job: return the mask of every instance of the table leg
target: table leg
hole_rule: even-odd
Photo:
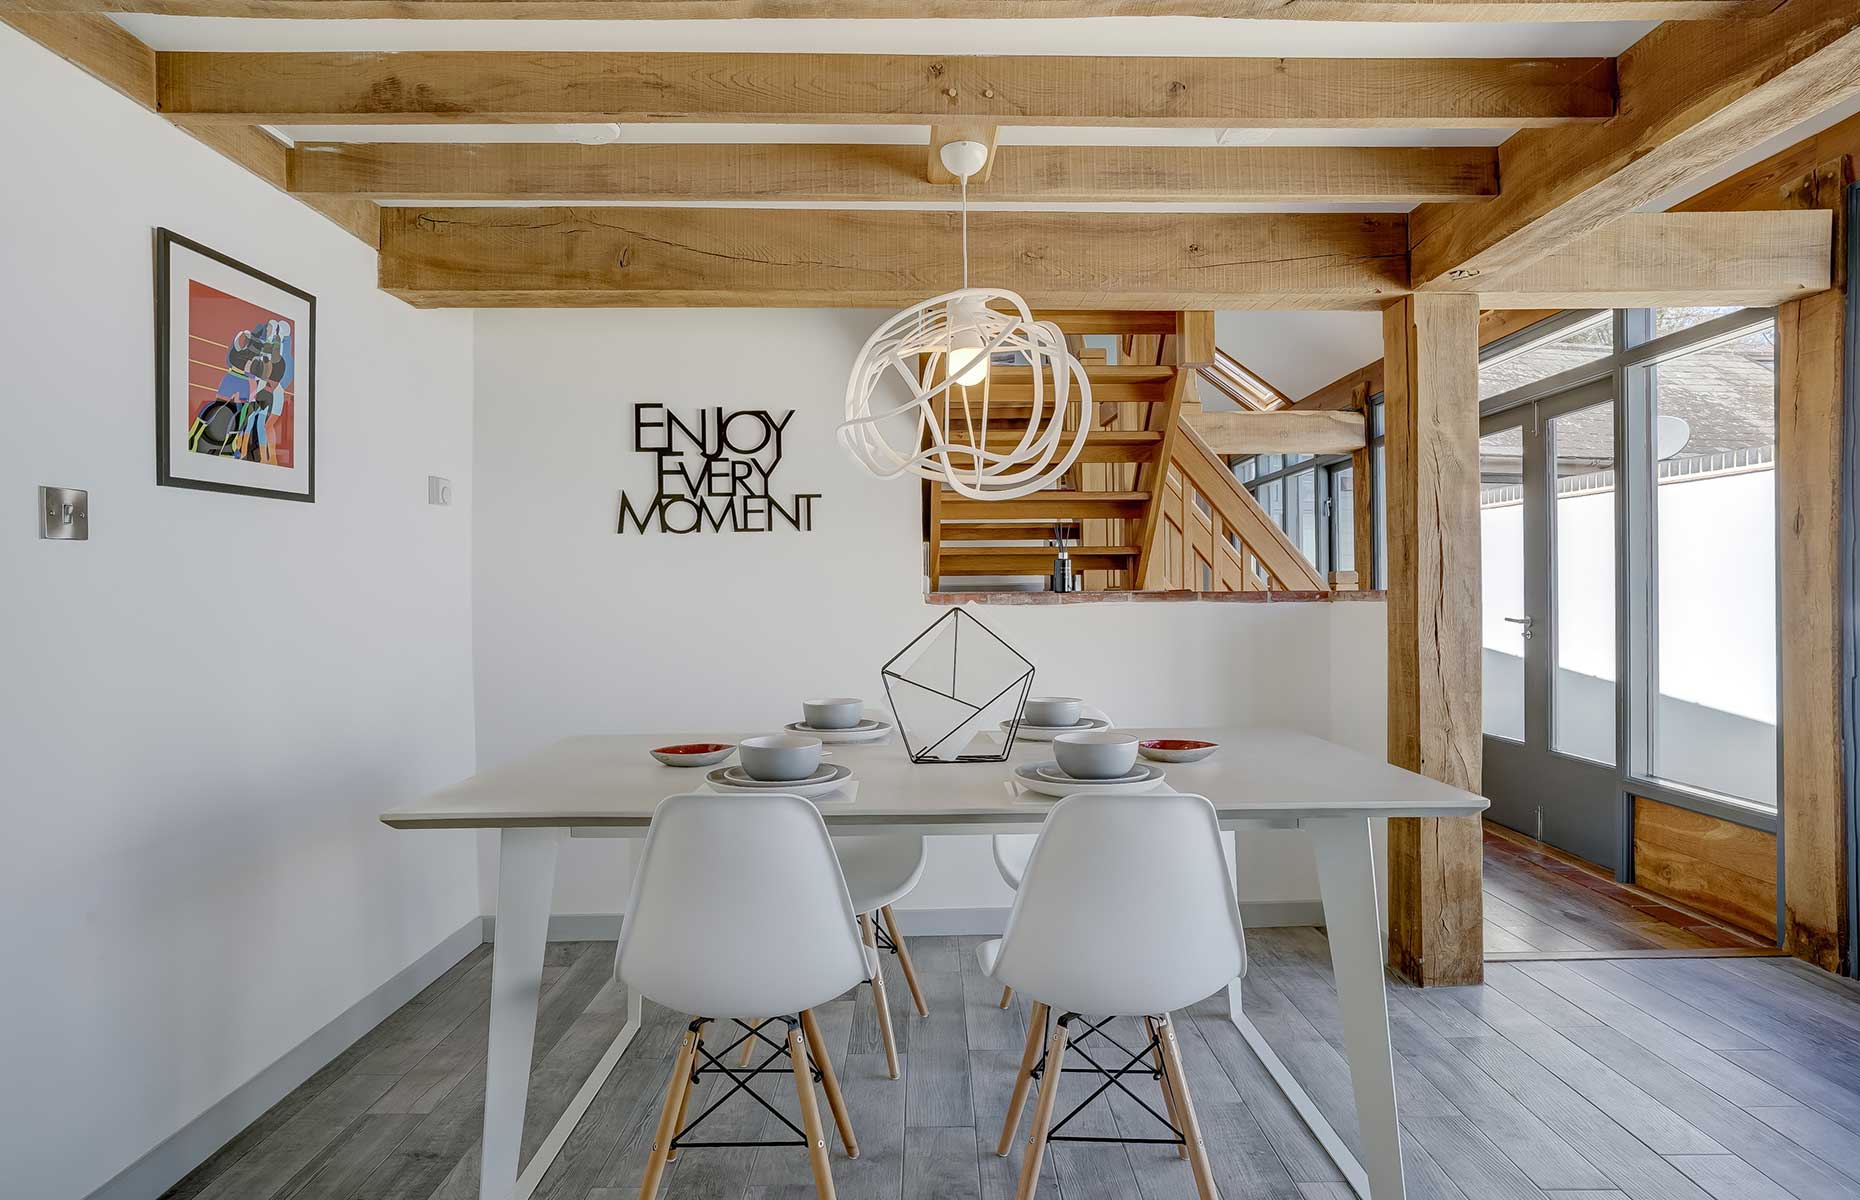
[[[1370,1196],[1375,1200],[1403,1200],[1405,1192],[1384,967],[1383,940],[1379,918],[1373,849],[1367,817],[1307,819],[1300,824],[1312,836],[1341,1015],[1346,1055],[1350,1066]]]
[[[494,939],[481,1172],[480,1200],[514,1200],[557,854],[565,830],[558,828],[504,828],[500,836],[498,902]]]

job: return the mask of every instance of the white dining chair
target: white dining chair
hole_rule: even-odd
[[[900,935],[892,906],[914,889],[924,873],[927,856],[924,836],[908,834],[837,837],[833,841],[864,944],[875,953],[890,951],[898,960],[919,1017],[930,1014],[905,939]],[[890,1079],[899,1079],[900,1069],[886,991],[880,974],[873,978],[873,998]],[[747,1063],[755,1043],[746,1042],[742,1062]]]
[[[997,834],[992,837],[993,858],[999,875],[1010,889],[1018,890],[1038,834]],[[1084,705],[1084,716],[1109,722],[1108,716],[1103,710],[1091,705]],[[1005,1010],[1010,1006],[1013,996],[1012,987],[1004,987],[997,1006]]]
[[[983,972],[1034,1001],[1023,1056],[997,1152],[1007,1156],[1033,1079],[1041,1083],[1016,1200],[1032,1200],[1048,1141],[1071,1139],[1057,1133],[1092,1100],[1054,1123],[1053,1113],[1062,1072],[1099,1073],[1107,1082],[1093,1096],[1117,1086],[1169,1128],[1169,1137],[1125,1140],[1174,1144],[1189,1159],[1200,1200],[1218,1200],[1170,1015],[1222,989],[1246,970],[1246,943],[1214,808],[1205,797],[1187,794],[1118,795],[1078,793],[1059,802],[1048,817],[1028,862],[1003,936],[977,949]],[[1124,1086],[1123,1077],[1138,1073],[1158,1076],[1167,1117]],[[1133,1051],[1104,1028],[1115,1018],[1141,1018],[1148,1041]],[[1102,1066],[1082,1045],[1092,1034],[1130,1058],[1122,1067]],[[1068,1046],[1078,1046],[1084,1068],[1066,1068]]]
[[[877,955],[861,939],[836,856],[817,808],[799,796],[690,794],[668,797],[655,810],[633,885],[617,952],[617,969],[623,983],[656,1003],[692,1017],[675,1060],[640,1194],[646,1200],[655,1196],[666,1165],[683,1150],[708,1144],[688,1139],[718,1105],[686,1123],[691,1093],[702,1074],[724,1074],[735,1091],[745,1091],[800,1139],[759,1144],[807,1147],[820,1200],[835,1197],[827,1149],[813,1084],[821,1082],[848,1157],[858,1157],[856,1138],[812,1009],[877,975]],[[735,1041],[713,1054],[704,1037],[711,1023],[738,1025],[743,1037],[774,1049],[749,1071],[725,1063]],[[756,1076],[792,1071],[802,1122],[800,1126],[753,1090]],[[751,1027],[750,1018],[786,1027],[781,1041]]]

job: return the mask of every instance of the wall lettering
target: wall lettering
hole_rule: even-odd
[[[813,505],[820,493],[793,493],[785,501],[772,491],[772,478],[782,459],[784,434],[795,410],[701,408],[687,420],[660,404],[635,405],[633,450],[655,456],[655,491],[649,503],[637,504],[625,491],[621,493],[618,533],[656,531],[675,534],[706,532],[768,532],[784,528],[811,532]]]

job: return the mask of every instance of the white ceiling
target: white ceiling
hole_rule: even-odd
[[[1007,20],[705,20],[701,21],[267,20],[123,14],[112,18],[158,50],[293,51],[407,50],[538,50],[1071,55],[1159,55],[1273,57],[1610,57],[1647,34],[1653,22],[1545,23],[1404,23],[1261,21],[1182,17],[1130,17]]]
[[[759,143],[828,143],[926,145],[930,131],[928,125],[874,125],[648,122],[619,125],[593,124],[294,125],[273,128],[290,141],[379,142],[488,142]],[[1494,146],[1513,132],[1506,129],[1339,129],[1283,128],[1254,129],[1001,126],[1000,145],[1047,145],[1196,147],[1222,145],[1327,146]]]

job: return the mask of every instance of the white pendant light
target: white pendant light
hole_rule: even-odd
[[[1080,362],[1067,351],[1064,335],[1054,323],[1034,320],[1026,301],[1010,290],[968,287],[966,182],[987,162],[987,147],[977,141],[956,141],[941,147],[942,162],[962,183],[963,289],[927,299],[893,316],[869,337],[851,372],[839,438],[854,458],[880,479],[909,474],[948,485],[961,496],[985,500],[1014,499],[1049,486],[1076,462],[1092,425],[1090,385]],[[1013,445],[989,448],[991,365],[996,354],[1011,354],[1031,367],[1031,406],[1025,428]],[[907,402],[874,413],[872,400],[882,381],[894,373],[912,393]],[[1077,389],[1076,424],[1068,430],[1066,419],[1074,385]]]

